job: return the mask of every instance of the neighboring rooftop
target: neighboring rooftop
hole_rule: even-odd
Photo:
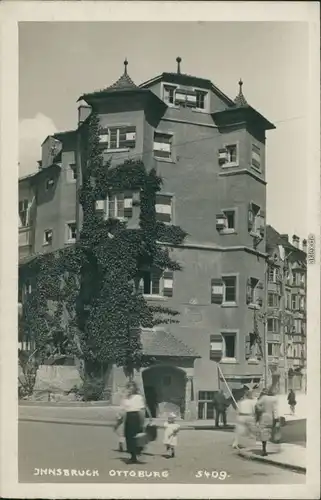
[[[143,351],[145,355],[149,356],[162,357],[166,356],[177,357],[182,357],[197,358],[201,356],[188,347],[181,341],[175,337],[170,333],[164,330],[146,330],[148,329],[142,331],[141,338],[143,347]]]
[[[301,249],[295,246],[288,240],[287,236],[281,234],[274,229],[271,225],[266,225],[266,250],[268,253],[273,250],[276,246],[281,245],[289,252],[290,252],[294,259],[295,258],[305,260],[306,258],[306,253]]]

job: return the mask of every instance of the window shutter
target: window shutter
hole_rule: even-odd
[[[251,356],[251,339],[250,335],[246,335],[245,338],[245,359],[248,360]]]
[[[105,204],[104,200],[97,200],[95,205],[96,211],[104,211],[104,202]]]
[[[222,304],[223,300],[223,280],[220,278],[216,279],[212,279],[211,282],[211,303],[214,304]]]
[[[251,280],[249,277],[246,284],[246,303],[247,305],[251,303]]]
[[[252,203],[250,203],[248,209],[248,230],[249,232],[253,230],[252,229],[254,224],[254,215],[253,210]]]
[[[223,339],[221,334],[213,334],[211,335],[210,336],[210,358],[212,361],[219,362],[221,361],[223,353]]]
[[[133,192],[125,191],[124,194],[124,217],[127,218],[131,218],[132,216],[133,195],[132,193]]]
[[[257,285],[257,288],[261,290],[264,289],[264,286],[262,281],[259,281]]]
[[[125,139],[124,143],[125,147],[131,148],[135,148],[136,140],[136,127],[134,126],[130,126],[132,127],[125,127],[124,129]]]
[[[218,151],[218,156],[219,164],[224,164],[228,159],[228,153],[226,148],[220,148]]]
[[[172,297],[173,295],[173,271],[166,270],[168,271],[164,271],[163,276],[163,295],[167,297]]]
[[[226,226],[226,216],[223,214],[217,214],[216,217],[216,226],[217,230],[221,230],[225,228]]]
[[[156,220],[162,222],[167,222],[167,223],[171,222],[172,218],[172,197],[168,195],[156,194],[156,202],[155,206],[156,214]]]

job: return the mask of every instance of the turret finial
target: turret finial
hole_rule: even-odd
[[[180,74],[181,72],[180,64],[182,60],[181,57],[177,57],[176,59],[177,63],[177,73]]]
[[[124,74],[128,75],[127,74],[127,69],[128,63],[127,56],[124,61]]]

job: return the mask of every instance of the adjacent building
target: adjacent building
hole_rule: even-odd
[[[132,158],[142,159],[147,169],[154,168],[163,179],[162,191],[158,194],[156,208],[159,220],[181,226],[188,234],[184,244],[171,247],[172,256],[182,264],[183,271],[161,275],[154,269],[147,269],[141,279],[144,293],[148,300],[168,305],[180,311],[180,323],[141,333],[146,355],[153,355],[158,362],[144,371],[141,380],[147,393],[161,402],[172,402],[179,406],[186,418],[211,418],[213,411],[213,395],[224,382],[215,360],[215,351],[223,349],[220,369],[232,389],[262,378],[264,348],[262,344],[264,333],[266,258],[266,167],[265,163],[266,131],[274,129],[274,125],[246,102],[241,80],[236,98],[232,100],[207,79],[181,73],[181,59],[177,57],[177,72],[165,72],[138,86],[130,78],[125,60],[124,73],[114,84],[102,90],[82,95],[79,101],[77,129],[47,137],[42,146],[42,156],[37,173],[20,181],[19,197],[20,235],[19,251],[22,260],[35,253],[55,250],[74,243],[81,226],[81,211],[77,198],[83,167],[83,125],[93,109],[99,114],[101,129],[100,142],[105,159],[117,163]],[[138,194],[116,192],[99,205],[104,217],[127,218],[129,228],[138,223],[139,200],[132,201]],[[122,374],[115,368],[111,383],[114,395],[122,384]]]
[[[307,261],[306,257],[307,241],[303,240],[300,246],[300,237],[293,235],[291,244],[286,234],[279,234],[272,226],[267,226],[268,277],[267,328],[267,349],[269,368],[271,381],[277,386],[280,392],[285,393],[291,388],[297,391],[306,391],[306,341],[307,337],[306,322],[307,278]]]

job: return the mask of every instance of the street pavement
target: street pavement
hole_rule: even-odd
[[[233,451],[231,445],[233,435],[229,432],[205,430],[186,430],[180,433],[176,457],[172,459],[165,458],[161,429],[156,442],[150,443],[142,456],[140,464],[131,465],[127,463],[128,454],[117,451],[117,437],[110,427],[19,421],[19,482],[62,482],[66,483],[77,482],[114,482],[129,483],[145,481],[148,473],[152,476],[148,480],[165,483],[172,482],[178,483],[255,484],[304,484],[305,475],[264,463],[246,460]],[[85,475],[81,476],[83,470]]]

